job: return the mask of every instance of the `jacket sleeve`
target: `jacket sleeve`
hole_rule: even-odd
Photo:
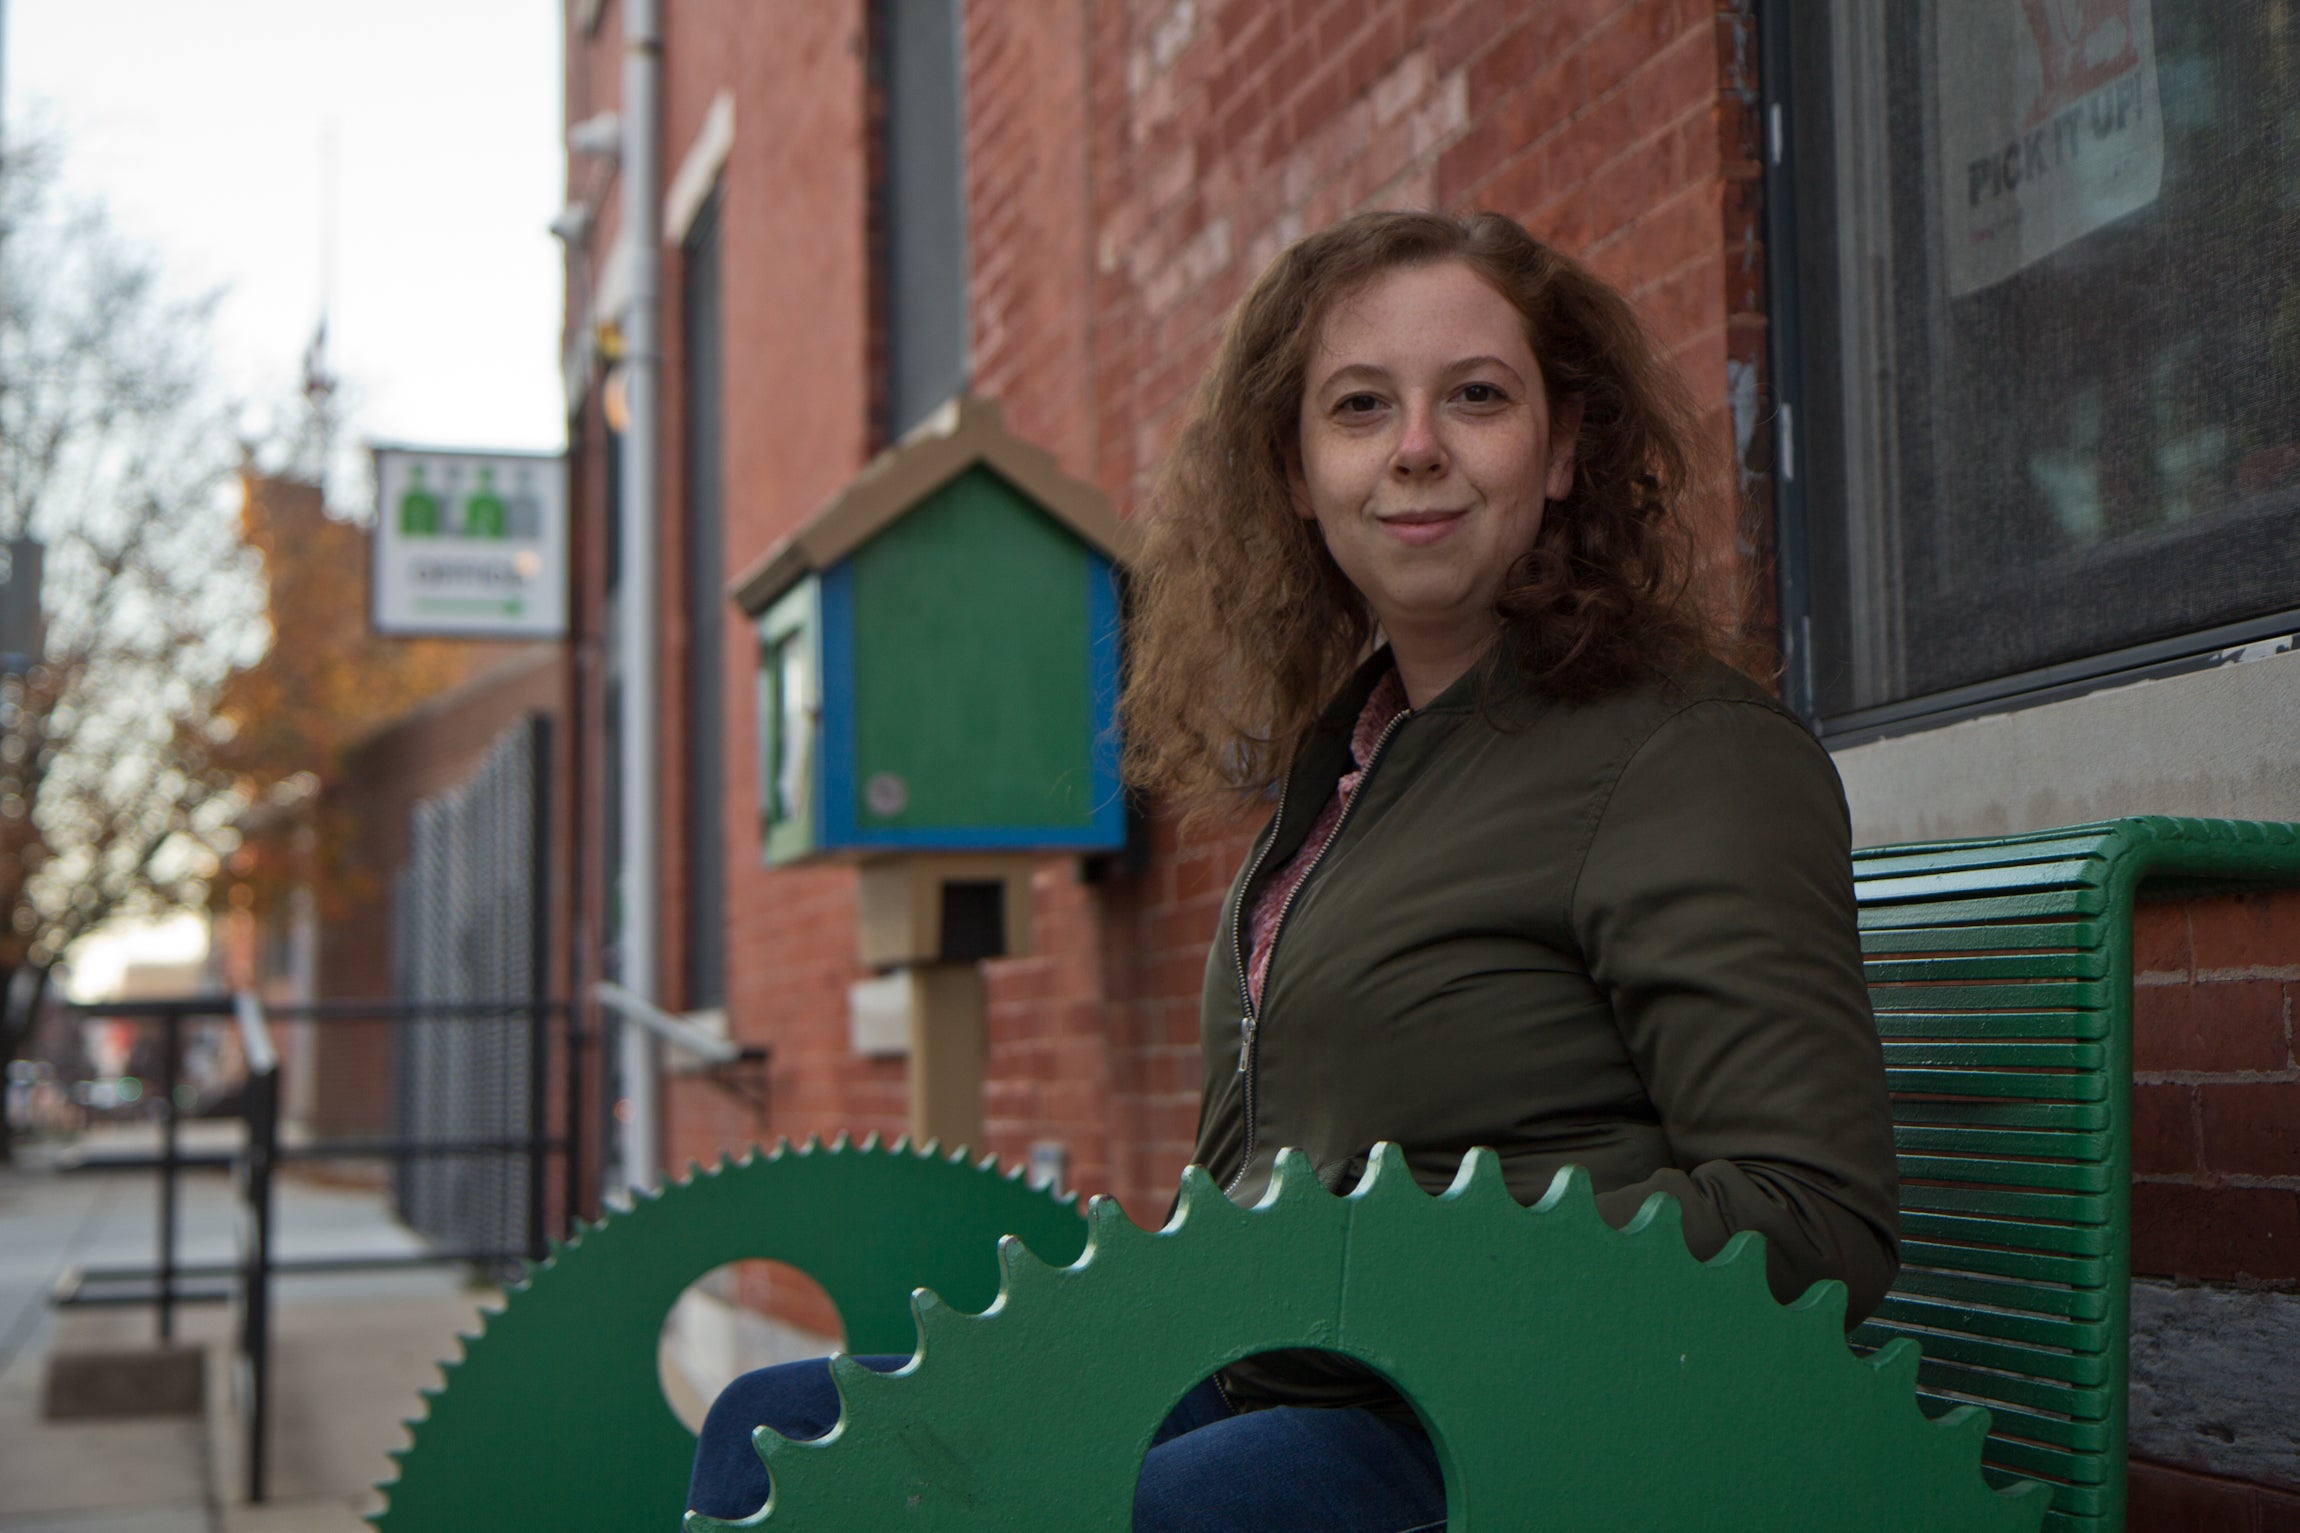
[[[1606,997],[1671,1147],[1675,1166],[1599,1196],[1600,1211],[1618,1226],[1655,1190],[1679,1200],[1688,1247],[1705,1260],[1743,1228],[1765,1236],[1771,1289],[1785,1303],[1822,1278],[1839,1278],[1849,1290],[1849,1323],[1874,1311],[1898,1269],[1897,1180],[1882,1057],[1862,971],[1850,861],[1849,817],[1835,769],[1820,746],[1794,721],[1753,700],[1696,701],[1663,723],[1628,760],[1604,806],[1574,891],[1570,917],[1594,981]]]

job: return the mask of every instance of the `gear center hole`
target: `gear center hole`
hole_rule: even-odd
[[[711,1403],[732,1380],[754,1369],[826,1355],[844,1344],[843,1322],[826,1292],[799,1268],[770,1260],[742,1260],[712,1269],[687,1287],[665,1315],[658,1347],[658,1375],[666,1404],[690,1432],[699,1432]]]

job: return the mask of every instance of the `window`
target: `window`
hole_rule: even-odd
[[[1794,223],[1775,222],[1784,411],[1784,601],[1792,692],[1835,743],[2199,663],[2220,650],[2300,628],[2300,284],[2290,279],[2300,235],[2300,16],[2291,7],[2202,0],[1832,0],[1772,10],[1768,79],[1788,150],[1774,185]]]
[[[761,807],[760,837],[763,856],[771,864],[787,861],[811,849],[813,834],[813,772],[820,693],[817,647],[821,624],[819,582],[811,575],[771,604],[757,620],[758,658],[756,689],[758,800]]]
[[[958,0],[877,0],[874,62],[883,104],[879,140],[881,158],[882,292],[889,436],[898,439],[965,386],[967,370],[967,291],[962,138],[962,47]]]

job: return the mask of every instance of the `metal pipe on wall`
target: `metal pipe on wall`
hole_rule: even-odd
[[[621,317],[624,393],[628,416],[621,456],[619,643],[622,676],[619,983],[648,1004],[657,1000],[657,740],[658,706],[657,564],[659,393],[658,96],[661,36],[658,0],[623,0],[625,44],[621,111],[621,225],[630,282],[626,312]],[[620,1029],[620,1069],[624,1110],[620,1119],[622,1178],[633,1188],[651,1187],[659,1177],[659,1045],[643,1027]]]

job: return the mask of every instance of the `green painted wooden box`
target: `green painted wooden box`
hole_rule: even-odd
[[[1061,473],[1050,457],[1005,432],[992,405],[959,400],[871,466],[737,584],[737,601],[756,618],[758,799],[765,860],[774,865],[822,855],[918,852],[1116,850],[1125,838],[1116,731],[1119,624],[1115,561],[1122,530],[1098,493]]]

